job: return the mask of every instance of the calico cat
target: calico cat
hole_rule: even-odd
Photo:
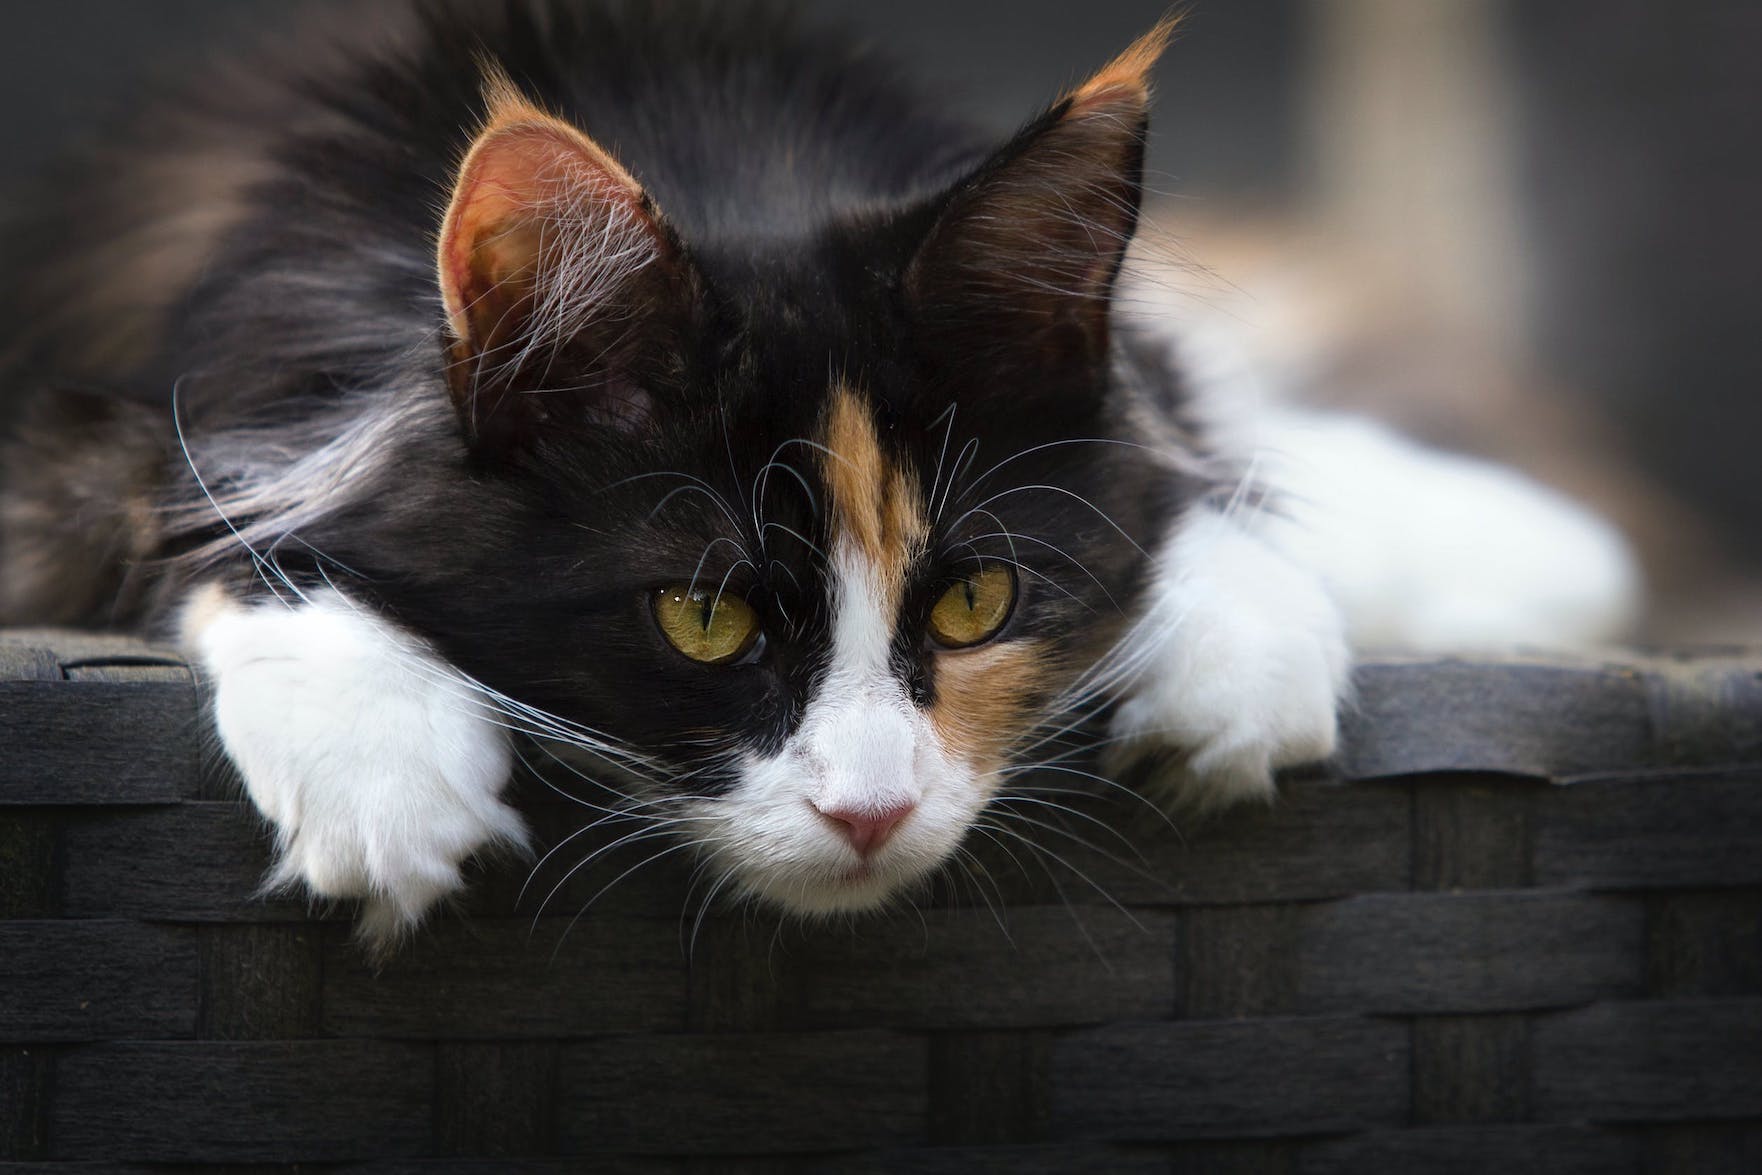
[[[217,738],[278,840],[275,880],[327,898],[361,898],[368,941],[390,943],[457,887],[468,856],[527,836],[504,796],[519,740],[534,738],[583,758],[638,811],[692,843],[732,890],[807,914],[866,909],[903,893],[950,857],[994,795],[1100,722],[1095,751],[1178,753],[1160,795],[1197,808],[1271,795],[1275,769],[1329,756],[1348,670],[1347,620],[1368,592],[1302,562],[1276,486],[1256,487],[1241,428],[1178,379],[1166,331],[1125,314],[1118,285],[1138,221],[1151,72],[1173,29],[1168,20],[997,144],[866,56],[767,5],[649,0],[505,0],[414,4],[380,42],[260,64],[150,118],[55,196],[19,244],[5,381],[11,415],[0,490],[0,621],[128,626],[175,636],[210,689]],[[1497,586],[1488,608],[1535,612],[1523,591]],[[1424,461],[1376,490],[1423,494]],[[1374,455],[1351,459],[1345,480],[1372,477]],[[1286,455],[1310,442],[1286,420]],[[1400,442],[1362,435],[1384,457]]]

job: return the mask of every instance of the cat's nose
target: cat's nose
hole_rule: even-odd
[[[907,799],[876,808],[859,809],[838,807],[826,808],[814,805],[827,820],[833,824],[860,856],[867,857],[880,850],[897,828],[915,809],[916,804]]]

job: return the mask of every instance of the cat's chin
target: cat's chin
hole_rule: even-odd
[[[812,919],[861,914],[879,910],[898,900],[928,876],[930,869],[870,863],[813,877],[757,871],[741,878],[742,887],[747,894],[765,904],[789,914]]]

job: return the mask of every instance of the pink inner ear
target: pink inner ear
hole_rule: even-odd
[[[569,233],[592,237],[614,219],[640,229],[658,243],[659,233],[643,206],[641,190],[620,166],[577,130],[540,112],[522,110],[516,120],[493,123],[476,141],[463,164],[443,228],[438,261],[442,297],[461,359],[489,351],[518,329],[539,284],[546,279],[546,261],[562,255],[591,266],[594,258],[570,247]]]
[[[489,88],[490,118],[463,161],[438,242],[437,277],[452,337],[446,373],[451,396],[471,442],[485,452],[506,449],[550,424],[585,421],[617,432],[635,431],[654,418],[654,407],[642,381],[677,354],[670,335],[688,292],[680,260],[636,180],[580,130],[529,105],[503,79]]]

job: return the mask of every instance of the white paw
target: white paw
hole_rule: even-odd
[[[1337,712],[1348,678],[1350,659],[1339,612],[1319,580],[1219,513],[1202,508],[1185,519],[1167,551],[1142,632],[1151,643],[1142,675],[1114,713],[1113,730],[1123,759],[1156,748],[1183,752],[1183,770],[1157,778],[1154,785],[1171,808],[1208,809],[1273,797],[1275,769],[1320,761],[1334,753],[1337,734]]]
[[[303,885],[318,898],[363,898],[361,934],[376,950],[386,947],[461,885],[460,867],[471,854],[494,844],[522,845],[526,835],[519,816],[498,798],[512,771],[508,739],[456,675],[418,642],[334,593],[317,593],[291,609],[275,602],[240,608],[208,588],[185,610],[185,639],[213,684],[217,733],[255,805],[275,828],[279,853],[268,883],[273,887]]]

